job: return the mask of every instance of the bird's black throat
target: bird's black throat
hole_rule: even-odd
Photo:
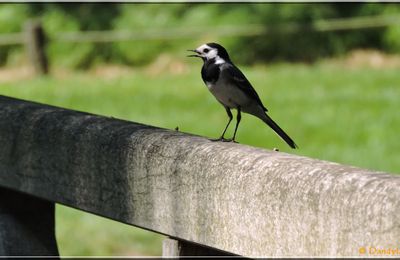
[[[205,60],[201,71],[201,75],[203,80],[206,84],[209,83],[213,84],[218,81],[220,74],[219,64],[215,64],[215,57],[214,59],[206,60]]]

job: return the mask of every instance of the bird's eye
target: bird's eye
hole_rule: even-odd
[[[203,51],[204,53],[208,53],[209,51],[209,49],[205,48]]]

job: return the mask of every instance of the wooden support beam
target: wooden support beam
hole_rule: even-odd
[[[180,240],[172,238],[167,238],[163,240],[162,249],[162,257],[169,257],[192,256],[238,256],[231,253],[222,251],[217,249],[208,247],[198,244],[187,241]]]
[[[24,29],[25,31],[25,46],[28,57],[32,66],[36,73],[41,75],[43,74],[47,74],[49,70],[48,58],[47,58],[45,49],[46,45],[46,36],[43,28],[40,22],[34,20],[30,20],[25,23]]]
[[[0,188],[0,256],[59,256],[55,235],[55,212],[54,203],[9,189],[4,188]]]

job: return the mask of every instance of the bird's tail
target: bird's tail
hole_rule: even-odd
[[[280,127],[265,113],[263,114],[266,115],[259,118],[261,119],[277,133],[290,147],[294,149],[298,148],[298,147],[295,143]]]

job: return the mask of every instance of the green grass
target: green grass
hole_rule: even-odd
[[[400,129],[400,90],[399,86],[400,74],[397,69],[347,68],[339,65],[323,63],[310,66],[295,64],[281,64],[270,66],[244,67],[244,71],[257,90],[273,118],[296,142],[301,149],[292,150],[271,130],[258,119],[247,115],[243,116],[237,140],[241,143],[270,149],[277,146],[281,151],[383,171],[399,173],[400,163],[397,153],[400,149],[399,133]],[[142,70],[133,70],[131,74],[111,79],[96,77],[88,73],[75,73],[62,78],[56,77],[47,77],[28,80],[16,80],[10,83],[0,83],[1,94],[129,120],[172,129],[179,125],[181,131],[212,137],[218,137],[227,121],[226,113],[208,92],[202,82],[199,73],[201,63],[187,62],[191,64],[187,73],[178,74],[164,73],[156,76],[146,73]],[[156,255],[161,253],[161,236],[156,235],[107,220],[63,207],[57,207],[57,232],[61,253],[65,255],[111,255],[144,254]]]
[[[161,241],[165,237],[151,232],[97,216],[63,206],[57,204],[56,211],[56,234],[59,247],[60,255],[65,256],[105,256],[109,255],[120,256],[134,256],[147,255],[156,256],[161,255]]]

